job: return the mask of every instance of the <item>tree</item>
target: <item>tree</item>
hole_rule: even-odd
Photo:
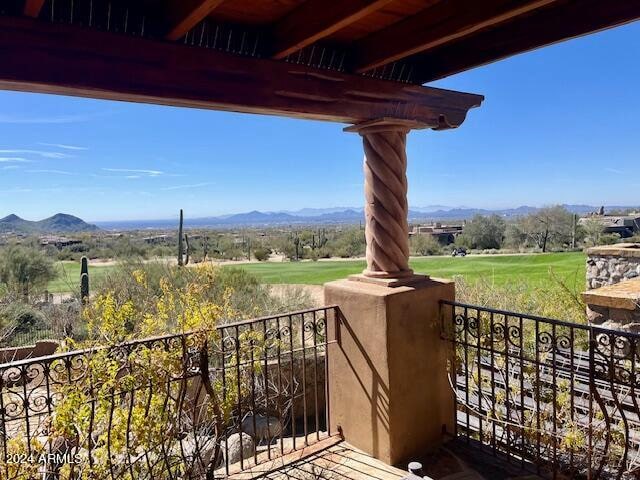
[[[255,249],[253,253],[256,260],[260,261],[264,261],[268,260],[270,254],[270,250],[263,248],[260,247]]]
[[[334,244],[334,255],[344,258],[349,258],[364,255],[366,247],[365,232],[357,228],[348,228],[336,240]]]
[[[497,249],[501,248],[503,242],[506,226],[504,220],[496,214],[489,216],[476,215],[465,225],[464,232],[459,238],[458,243],[476,249]]]
[[[53,262],[43,254],[40,250],[16,246],[12,246],[4,251],[0,256],[0,283],[4,284],[7,290],[15,294],[21,294],[28,295],[29,290],[45,288],[49,281],[55,279],[56,273]]]
[[[437,255],[442,253],[442,245],[438,241],[438,240],[431,235],[415,234],[411,239],[410,243],[411,249],[415,254],[420,255],[426,256],[431,255]]]
[[[581,227],[584,233],[585,237],[585,242],[590,246],[595,246],[600,244],[600,240],[604,230],[602,223],[598,219],[592,218],[588,218],[582,223]]]
[[[519,248],[526,245],[527,239],[527,235],[518,224],[514,223],[509,223],[506,227],[505,233],[505,237],[504,242],[505,246],[512,248]]]
[[[573,232],[573,214],[560,205],[542,208],[532,213],[524,218],[521,223],[521,227],[529,239],[545,253],[550,244],[562,245],[566,244],[570,244]]]

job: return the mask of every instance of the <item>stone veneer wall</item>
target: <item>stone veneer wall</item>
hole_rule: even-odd
[[[595,289],[606,285],[610,285],[634,278],[640,277],[640,244],[619,244],[615,245],[590,248],[587,252],[587,284],[589,289]]]
[[[590,324],[620,330],[636,332],[640,331],[640,277],[630,280],[588,291],[583,293],[583,299],[587,305],[587,315]]]

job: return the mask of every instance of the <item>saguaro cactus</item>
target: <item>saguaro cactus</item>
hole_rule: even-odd
[[[85,256],[84,255],[81,259],[81,275],[86,273],[87,274],[89,273],[88,268],[88,258]]]
[[[190,260],[190,248],[188,236],[187,234],[184,234],[185,251],[185,255],[186,257],[184,263],[184,265],[188,265]]]
[[[181,208],[180,213],[179,227],[178,236],[178,265],[182,267],[184,263],[183,258],[183,252],[184,254],[183,247],[183,211]]]
[[[81,294],[82,302],[83,304],[87,304],[89,299],[89,276],[86,272],[81,275]]]
[[[299,252],[300,246],[300,239],[297,232],[296,233],[293,241],[295,249],[295,257],[296,261],[300,260],[300,250]]]
[[[80,283],[81,299],[83,304],[86,304],[88,301],[90,293],[89,275],[88,266],[88,259],[84,255],[81,259],[81,272]]]

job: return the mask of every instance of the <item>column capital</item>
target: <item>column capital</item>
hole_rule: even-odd
[[[365,135],[371,133],[387,132],[398,131],[407,133],[412,130],[423,129],[436,128],[438,125],[430,125],[419,121],[398,119],[389,117],[382,117],[382,118],[370,120],[349,126],[344,128],[343,131],[350,133],[358,133],[361,135]]]

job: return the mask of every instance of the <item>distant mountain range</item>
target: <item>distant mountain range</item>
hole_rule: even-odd
[[[295,211],[266,212],[254,211],[243,213],[213,217],[193,218],[185,217],[186,228],[203,228],[208,227],[223,228],[246,227],[299,226],[353,224],[364,222],[364,212],[362,208],[336,207],[332,208],[307,208]],[[0,233],[36,234],[86,232],[96,231],[100,229],[117,230],[171,229],[176,227],[178,219],[142,220],[99,222],[90,224],[75,216],[60,213],[40,221],[29,221],[12,214],[0,220]],[[515,218],[537,211],[536,207],[526,206],[504,209],[484,209],[465,207],[451,207],[435,205],[424,207],[411,207],[409,213],[409,221],[414,222],[442,221],[447,222],[458,222],[469,219],[476,215],[487,215],[496,214],[505,218]],[[587,205],[563,205],[571,212],[583,215],[590,212],[597,211],[599,207]],[[631,207],[619,206],[607,206],[606,211],[626,209]]]
[[[100,229],[95,225],[89,224],[77,217],[71,215],[59,213],[51,217],[38,221],[30,221],[23,219],[18,216],[13,214],[0,219],[0,233],[35,234],[58,233],[85,232],[96,231]]]
[[[185,217],[185,224],[186,228],[200,228],[209,227],[228,228],[244,226],[261,227],[299,225],[357,224],[364,221],[364,212],[362,208],[336,207],[335,208],[319,209],[307,208],[295,211],[266,212],[254,211],[243,213],[213,217],[193,218]],[[411,222],[426,221],[460,221],[469,219],[478,214],[485,215],[496,214],[506,218],[513,218],[529,214],[537,210],[536,207],[526,206],[504,209],[484,209],[464,207],[450,207],[438,205],[423,207],[410,207],[409,218]],[[178,219],[96,222],[101,228],[111,230],[162,229],[175,227]],[[564,205],[569,211],[581,215],[598,210],[599,207],[584,205]],[[630,208],[622,206],[608,206],[606,210],[614,210]]]

